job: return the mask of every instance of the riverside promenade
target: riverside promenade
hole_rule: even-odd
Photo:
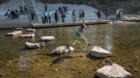
[[[47,4],[48,6],[48,11],[50,10],[52,14],[51,17],[51,21],[53,22],[49,23],[42,23],[42,19],[41,18],[44,14],[45,10],[44,7],[44,3],[38,2],[35,0],[8,0],[10,1],[5,3],[1,5],[0,6],[0,28],[5,28],[22,27],[31,27],[31,26],[36,28],[41,27],[49,27],[66,26],[70,26],[79,25],[83,22],[80,20],[79,19],[79,10],[84,10],[85,14],[85,20],[86,24],[105,24],[110,22],[109,20],[107,21],[105,20],[105,16],[101,11],[101,17],[99,20],[97,17],[97,9],[86,5],[69,4],[58,3],[56,4]],[[13,9],[18,9],[19,11],[19,6],[21,5],[25,5],[29,11],[28,15],[19,15],[21,16],[17,19],[10,19],[3,15],[6,13],[6,12],[8,8]],[[65,21],[63,24],[61,21],[60,21],[56,23],[54,19],[54,14],[57,9],[58,11],[58,7],[60,6],[67,6],[68,10],[66,14]],[[74,22],[72,22],[72,10],[75,10],[76,17],[76,21]],[[33,20],[31,20],[31,11],[34,11],[35,13],[35,19]]]
[[[79,25],[82,23],[82,20],[79,20],[79,11],[82,10],[85,12],[85,23],[88,24],[106,24],[110,22],[109,20],[105,20],[105,16],[101,11],[101,16],[100,20],[97,16],[97,9],[90,6],[89,6],[82,4],[81,5],[75,4],[65,4],[61,3],[53,4],[47,4],[48,7],[46,8],[48,8],[47,11],[51,11],[52,15],[51,16],[51,23],[42,23],[42,19],[41,18],[44,14],[45,12],[44,3],[38,2],[34,1],[36,0],[31,0],[36,14],[37,16],[38,22],[36,23],[32,23],[33,27],[51,27],[64,26],[62,27]],[[63,7],[61,6],[67,6],[68,11],[66,13],[65,21],[63,24],[61,21],[61,19],[60,19],[60,21],[56,23],[54,17],[56,9],[57,11],[59,7]],[[72,20],[72,11],[75,10],[76,20],[74,23]],[[61,17],[60,13],[59,16],[61,18]]]
[[[6,16],[5,15],[5,14],[9,8],[10,9],[16,10],[15,9],[19,10],[19,6],[22,5],[24,5],[25,4],[23,0],[8,0],[7,2],[0,4],[0,28],[6,28],[21,27],[28,27],[28,25],[30,22],[28,18],[28,15],[20,15],[18,19],[11,19]]]

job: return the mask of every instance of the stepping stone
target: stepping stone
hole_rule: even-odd
[[[57,48],[53,50],[50,54],[62,54],[74,51],[74,48],[70,46],[69,47],[67,46],[58,46],[60,47],[55,47]]]
[[[37,29],[33,29],[29,28],[25,30],[28,32],[35,32],[36,30]]]
[[[21,30],[17,30],[17,31],[10,32],[5,34],[7,36],[19,36],[23,33],[22,32]]]
[[[113,65],[108,65],[101,68],[97,70],[95,75],[100,78],[131,78],[132,77],[131,73],[127,72],[123,67],[115,63],[111,64]]]
[[[21,38],[34,38],[35,36],[35,34],[24,34],[19,37]]]
[[[40,41],[50,41],[55,40],[55,37],[53,36],[42,36],[41,38],[40,36]]]
[[[45,46],[46,45],[42,42],[35,43],[29,42],[25,42],[25,48],[32,49],[40,48]]]
[[[108,51],[98,46],[94,46],[90,51],[89,55],[90,54],[92,56],[101,58],[104,57],[102,58],[106,57],[111,56],[111,52]]]

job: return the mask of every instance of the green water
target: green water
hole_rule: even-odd
[[[53,63],[59,58],[56,56],[51,56],[47,54],[52,51],[55,47],[63,45],[71,44],[71,42],[76,36],[75,34],[78,28],[78,26],[74,27],[70,27],[50,28],[39,29],[35,32],[36,36],[35,39],[22,39],[4,36],[5,33],[12,31],[16,29],[1,29],[0,32],[0,75],[4,78],[93,78],[94,75],[96,70],[101,67],[105,65],[104,61],[103,59],[99,59],[89,58],[86,54],[84,48],[85,50],[84,44],[86,43],[78,43],[74,45],[72,45],[76,50],[70,55],[66,57],[64,57],[68,59],[66,61],[59,63]],[[134,25],[98,25],[88,26],[87,30],[84,33],[84,34],[88,41],[92,46],[96,46],[94,45],[100,46],[112,52],[113,56],[108,58],[108,59],[115,63],[117,63],[124,67],[128,71],[135,77],[133,78],[139,78],[140,76],[140,60],[139,62],[140,56],[140,24],[135,24],[137,25],[132,24]],[[53,35],[57,38],[56,39],[55,41],[47,42],[45,48],[34,50],[25,50],[24,45],[25,41],[30,41],[35,42],[39,40],[39,36],[40,37],[44,35]]]

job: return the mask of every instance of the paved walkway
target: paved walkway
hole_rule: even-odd
[[[24,5],[24,4],[23,0],[9,0],[9,1],[2,4],[0,4],[0,15],[4,15],[6,12],[8,8],[13,9],[18,9],[19,11],[19,7],[20,5]]]
[[[94,8],[86,5],[82,5],[72,4],[65,4],[60,3],[56,4],[48,4],[48,10],[49,10],[53,13],[52,18],[53,24],[54,22],[54,12],[59,9],[57,8],[60,6],[67,5],[68,9],[68,11],[66,15],[65,22],[66,23],[71,23],[72,21],[72,10],[75,9],[76,11],[76,16],[77,20],[76,18],[77,21],[75,22],[80,22],[78,17],[79,11],[80,9],[84,10],[85,14],[85,20],[89,22],[94,22],[98,20],[99,20],[96,15],[97,9]],[[40,2],[36,2],[35,0],[31,0],[35,10],[36,14],[37,14],[38,22],[39,24],[43,23],[41,21],[41,17],[43,14],[45,10],[44,9],[44,4]],[[104,20],[105,17],[103,13],[102,14],[102,18],[100,19]]]
[[[34,20],[31,20],[31,11],[35,11],[33,5],[32,1],[30,0],[23,0],[25,4],[25,5],[28,9],[29,11],[29,15],[28,15],[31,23],[35,23],[38,22],[37,16],[36,15]]]
[[[18,19],[10,19],[6,16],[3,15],[7,12],[8,8],[11,9],[15,9],[19,10],[19,6],[21,5],[25,5],[24,1],[22,0],[9,0],[9,1],[4,3],[0,5],[0,28],[5,28],[20,27],[25,27],[26,26],[27,27],[30,22],[29,21],[28,15],[20,15]]]
[[[21,26],[22,28],[22,24],[26,24],[27,25],[31,23],[40,25],[42,24],[41,17],[44,13],[44,4],[40,2],[36,2],[35,0],[9,0],[9,1],[5,3],[0,5],[0,28],[4,28],[15,27]],[[65,25],[72,23],[73,23],[72,20],[72,10],[75,9],[76,11],[76,23],[77,23],[81,22],[78,17],[79,11],[80,9],[84,10],[85,14],[85,18],[86,22],[95,22],[99,20],[96,15],[97,9],[94,8],[86,5],[69,4],[68,4],[57,3],[59,4],[48,4],[48,10],[51,10],[52,14],[53,12],[52,19],[52,23],[50,23],[54,25],[54,12],[59,9],[57,8],[60,6],[67,5],[68,9],[68,11],[66,15],[65,21]],[[21,15],[19,19],[10,19],[6,16],[3,15],[6,13],[6,12],[8,8],[13,9],[18,9],[19,11],[19,6],[21,5],[25,5],[29,10],[29,15]],[[36,14],[35,20],[33,21],[30,20],[30,11],[33,10],[34,10]],[[104,15],[102,12],[102,19],[101,17],[102,21],[104,19]],[[57,24],[62,24],[62,25],[64,24],[60,22]],[[6,25],[7,23],[7,26],[4,26],[2,25]],[[10,25],[11,24],[13,25]]]

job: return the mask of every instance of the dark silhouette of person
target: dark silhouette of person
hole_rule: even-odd
[[[59,21],[59,17],[57,9],[55,12],[54,19],[55,17],[55,22],[58,22]]]
[[[47,11],[48,7],[47,3],[45,4],[44,5],[45,11]]]
[[[15,9],[14,13],[15,11],[15,18],[19,18],[19,13],[17,9]]]
[[[51,23],[51,16],[52,14],[50,10],[49,9],[48,16],[48,22]]]
[[[106,20],[108,20],[109,13],[107,8],[106,10],[105,15],[106,16]]]
[[[20,12],[20,14],[24,14],[24,9],[22,5],[19,6]]]
[[[100,18],[101,18],[101,13],[98,9],[97,13],[97,17]]]
[[[75,10],[73,10],[72,13],[72,21],[75,22],[76,22],[76,17]]]
[[[23,6],[24,12],[24,14],[28,14],[28,10],[26,6]]]
[[[35,14],[35,12],[33,11],[31,11],[31,20],[34,20]]]
[[[83,9],[81,15],[82,15],[82,19],[83,21],[85,17],[85,13]]]
[[[42,23],[46,23],[46,19],[44,14],[41,18],[42,18]]]
[[[15,13],[13,9],[11,12],[12,19],[15,19]]]
[[[65,21],[65,15],[66,17],[64,10],[61,14],[62,23],[66,22]]]

